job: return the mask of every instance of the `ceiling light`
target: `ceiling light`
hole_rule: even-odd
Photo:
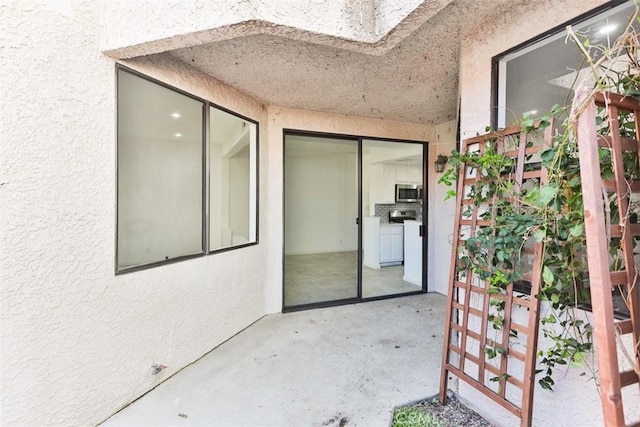
[[[530,110],[529,110],[523,113],[524,115],[531,116],[537,114],[538,111],[534,109]]]
[[[176,118],[176,119],[181,117],[181,114],[177,112],[175,112],[171,114],[171,117]]]
[[[178,138],[182,137],[183,135],[180,133],[175,133],[174,136]]]
[[[612,32],[616,29],[617,29],[617,25],[613,24],[609,24],[601,28],[598,32],[600,34],[608,34]]]

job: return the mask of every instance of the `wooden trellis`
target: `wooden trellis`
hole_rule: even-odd
[[[595,100],[589,98],[589,88],[577,93],[574,105],[582,109],[578,118],[577,131],[585,215],[590,286],[593,310],[594,340],[596,350],[602,407],[606,426],[640,426],[640,420],[627,423],[625,419],[622,388],[640,384],[640,286],[634,258],[634,246],[640,242],[640,226],[637,209],[632,209],[640,200],[639,156],[640,126],[640,102],[613,94],[596,94]],[[629,320],[615,321],[611,287],[619,288],[629,310]],[[613,177],[607,175],[600,169],[601,150],[609,151],[612,161]],[[610,254],[613,246],[620,251],[622,263],[611,263]],[[623,135],[621,121],[634,125],[635,135]],[[632,347],[623,352],[620,336],[631,335]],[[607,124],[597,128],[598,107]],[[609,201],[615,206],[618,217],[611,220]],[[622,352],[626,356],[627,367],[621,369],[619,361]],[[640,401],[626,402],[636,408],[640,407]]]
[[[604,421],[607,426],[640,426],[640,420],[626,422],[625,407],[638,410],[640,403],[635,396],[631,402],[623,402],[623,390],[634,385],[640,390],[640,283],[636,260],[640,261],[640,102],[614,94],[598,94],[591,99],[587,89],[578,92],[574,105],[579,111],[577,127],[589,271],[589,284],[593,313],[593,327]],[[543,249],[541,243],[536,243],[528,250],[533,259],[525,279],[531,284],[530,297],[520,294],[514,283],[509,283],[501,294],[488,293],[488,284],[462,262],[466,242],[484,228],[496,225],[491,207],[497,199],[477,207],[469,188],[483,183],[483,174],[462,164],[459,174],[443,357],[440,397],[444,403],[449,373],[455,375],[521,419],[521,425],[531,425],[540,302],[535,296],[539,292]],[[476,151],[481,155],[488,147],[514,160],[515,169],[505,172],[505,178],[512,181],[517,189],[545,184],[547,172],[531,161],[531,157],[550,144],[552,125],[546,131],[542,144],[537,144],[518,127],[465,140],[461,148],[462,154]],[[503,324],[498,338],[489,337],[491,310],[490,300],[497,298],[504,302]],[[629,316],[621,321],[614,307],[614,293],[624,302]],[[512,340],[511,331],[526,337],[525,349],[521,352]],[[484,351],[489,347],[501,349],[498,359]],[[608,155],[611,160],[611,168],[601,168],[602,159]],[[510,368],[515,360],[522,364],[517,374]]]
[[[446,397],[448,375],[453,374],[520,418],[522,425],[531,425],[540,301],[535,297],[540,288],[542,243],[531,244],[527,252],[532,259],[529,272],[525,276],[525,281],[530,284],[530,296],[517,291],[513,282],[507,285],[505,292],[497,294],[488,292],[489,285],[472,270],[462,265],[462,254],[469,238],[474,238],[483,227],[494,227],[495,212],[492,208],[497,196],[485,206],[476,206],[469,188],[483,181],[482,172],[461,164],[458,181],[451,266],[449,284],[440,390],[440,398],[443,403]],[[546,184],[547,172],[536,158],[538,152],[550,145],[553,126],[549,126],[541,139],[538,132],[527,134],[519,126],[465,140],[461,147],[461,154],[477,151],[480,155],[490,147],[498,153],[513,159],[514,168],[504,174],[504,179],[512,182],[517,190]],[[490,300],[498,298],[504,302],[503,325],[499,331],[492,329]],[[486,348],[500,348],[499,354],[487,354]],[[499,335],[492,338],[491,333]]]

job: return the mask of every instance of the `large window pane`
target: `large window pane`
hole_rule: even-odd
[[[203,102],[157,84],[119,68],[118,75],[118,243],[117,266],[119,270],[194,254],[202,253],[202,204]]]
[[[285,134],[285,175],[284,192],[285,196],[284,293],[284,304],[286,308],[303,305],[358,298],[358,141],[354,139],[343,139],[292,134]]]
[[[362,266],[362,297],[366,298],[420,291],[423,287],[422,244],[423,238],[419,233],[423,215],[422,193],[423,183],[423,144],[362,139],[362,206],[363,218],[362,247],[363,251]],[[403,185],[408,189],[402,190]]]
[[[573,95],[570,90],[576,82],[584,81],[591,74],[578,48],[571,42],[566,40],[566,31],[563,30],[500,57],[498,61],[498,73],[497,98],[498,102],[497,127],[504,127],[521,118],[524,113],[528,113],[534,118],[549,111],[554,104],[563,106],[571,102]],[[631,0],[574,25],[575,30],[587,36],[592,45],[609,45],[622,33],[635,6]],[[622,60],[613,65],[614,69],[625,70],[628,65]]]
[[[210,166],[209,170],[210,184],[209,210],[210,214],[209,249],[214,250],[256,242],[256,218],[257,124],[211,106],[210,111]]]

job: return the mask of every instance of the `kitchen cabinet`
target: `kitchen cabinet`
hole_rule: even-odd
[[[409,165],[405,166],[396,166],[396,182],[401,183],[422,184],[422,167],[418,165]]]
[[[404,257],[404,236],[402,224],[380,224],[380,217],[365,217],[363,223],[363,237],[364,265],[370,268],[378,269],[384,266],[402,264]]]
[[[377,163],[371,164],[370,173],[370,202],[373,207],[376,203],[381,204],[395,204],[395,185],[398,183],[422,184],[422,166],[397,165],[389,163]]]
[[[370,187],[371,195],[371,200],[373,203],[386,204],[391,204],[395,203],[395,185],[397,178],[397,171],[395,166],[381,163],[371,165],[371,183]]]
[[[403,226],[400,224],[386,224],[380,226],[380,264],[402,263],[404,254],[403,237]]]

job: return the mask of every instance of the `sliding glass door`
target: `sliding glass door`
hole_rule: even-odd
[[[285,136],[285,189],[284,300],[285,307],[303,306],[331,301],[355,300],[358,296],[358,140],[330,138],[289,134]]]
[[[425,239],[422,222],[425,217],[423,184],[424,144],[417,143],[289,132],[284,136],[284,310],[298,309],[422,292],[426,290],[425,270],[423,266]]]
[[[423,144],[380,140],[362,139],[362,206],[363,228],[362,238],[363,244],[362,271],[362,298],[373,298],[421,291],[423,287],[422,273],[423,245],[422,227],[423,211]]]

